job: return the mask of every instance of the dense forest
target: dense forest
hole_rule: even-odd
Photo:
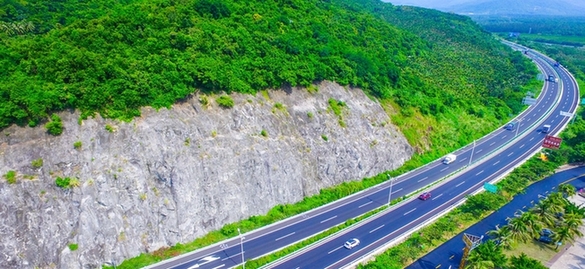
[[[572,36],[585,36],[585,16],[581,17],[569,17],[547,16],[472,16],[472,19],[484,27],[487,31],[494,32],[508,32],[527,33],[553,35]]]
[[[503,123],[511,114],[521,109],[522,88],[536,72],[535,68],[518,53],[512,52],[495,40],[467,17],[419,8],[399,7],[377,1],[319,1],[315,0],[235,1],[204,0],[48,1],[24,1],[8,0],[0,3],[0,129],[13,124],[35,126],[48,120],[53,112],[68,109],[80,109],[83,118],[99,113],[105,117],[127,120],[139,115],[142,106],[167,107],[197,91],[208,93],[230,92],[253,93],[263,89],[278,88],[284,85],[307,86],[322,80],[332,80],[344,85],[361,87],[370,95],[390,102],[400,114],[397,124],[419,114],[466,129],[454,122],[463,114],[482,120],[486,124],[468,123],[488,129],[467,128],[455,142],[470,141],[471,137]]]

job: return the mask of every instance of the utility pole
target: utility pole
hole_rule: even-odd
[[[470,164],[471,166],[472,160],[473,155],[474,153],[474,149],[476,145],[476,140],[474,140],[472,149],[471,154],[469,161],[468,167]]]
[[[245,269],[245,263],[244,254],[243,241],[244,237],[242,237],[240,230],[240,228],[237,228],[239,234],[241,245],[240,243],[241,247],[241,253],[242,263],[243,269]]]
[[[391,199],[392,189],[393,183],[393,179],[388,173],[387,175],[390,181],[390,185],[388,199],[388,208],[391,204]]]

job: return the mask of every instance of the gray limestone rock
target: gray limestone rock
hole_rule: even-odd
[[[370,99],[359,89],[349,89],[324,81],[315,94],[300,88],[270,91],[266,94],[249,95],[231,94],[236,106],[230,109],[220,108],[214,100],[217,96],[206,96],[210,104],[202,105],[197,94],[168,109],[143,108],[141,117],[126,123],[95,117],[78,124],[79,112],[60,112],[65,132],[59,137],[48,135],[43,127],[32,128],[12,126],[4,130],[0,138],[0,175],[12,170],[17,171],[17,182],[9,185],[4,178],[0,179],[0,262],[5,268],[97,268],[109,260],[119,261],[162,247],[190,241],[222,226],[254,215],[263,214],[277,204],[294,203],[327,187],[347,181],[360,179],[399,167],[412,156],[414,151],[377,102]],[[77,186],[69,189],[59,188],[55,183],[56,177],[71,177]],[[330,108],[328,99],[345,102],[340,119]],[[32,165],[32,161],[41,158],[44,164],[39,168]],[[78,250],[69,250],[69,244],[78,244]],[[82,141],[81,149],[74,148],[75,141]],[[105,125],[111,126],[114,132],[107,131]]]

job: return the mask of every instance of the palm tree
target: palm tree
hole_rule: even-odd
[[[564,216],[563,224],[569,227],[569,228],[579,230],[579,226],[580,228],[583,224],[583,220],[582,216],[579,215],[574,213],[569,213]]]
[[[554,201],[548,198],[539,201],[531,210],[534,214],[536,214],[542,223],[550,226],[554,226],[556,220],[555,215],[556,213],[561,211],[562,207],[557,205]]]
[[[558,191],[564,195],[564,197],[568,197],[572,196],[576,194],[576,189],[573,185],[567,184],[562,184],[558,186]]]
[[[567,204],[565,208],[565,214],[574,214],[578,216],[580,216],[580,218],[585,218],[585,207],[576,205],[575,204],[571,202],[572,203]]]
[[[559,228],[558,228],[552,237],[555,242],[557,242],[556,248],[554,249],[558,249],[559,245],[558,243],[564,243],[569,241],[573,241],[574,235],[575,237],[574,231],[567,226],[563,226]]]
[[[531,239],[532,233],[531,228],[523,221],[519,218],[514,218],[510,220],[506,226],[509,229],[510,233],[509,237],[512,241],[517,242],[526,242],[530,237]]]
[[[518,257],[514,256],[511,257],[510,262],[511,266],[508,268],[513,269],[545,269],[548,267],[546,267],[540,263],[540,261],[532,259],[525,254],[526,253],[521,253]]]
[[[490,236],[494,238],[497,243],[497,245],[501,246],[506,249],[510,249],[513,242],[513,241],[510,237],[511,233],[509,228],[507,225],[500,228],[496,227],[496,229],[488,232]]]
[[[542,224],[537,215],[531,212],[525,212],[518,218],[528,227],[528,231],[530,235],[534,238],[538,238],[539,235],[542,228]]]
[[[491,239],[486,242],[481,244],[471,252],[469,257],[467,261],[469,265],[465,268],[503,268],[507,263],[507,259],[506,255],[502,252],[502,248],[498,247]]]

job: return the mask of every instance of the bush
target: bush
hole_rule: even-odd
[[[75,149],[79,149],[77,150],[81,149],[82,145],[82,142],[80,141],[76,141],[75,143],[74,141],[74,145],[73,143]]]
[[[69,244],[69,246],[68,246],[71,251],[74,251],[78,249],[78,244]]]
[[[221,96],[216,100],[220,107],[227,108],[231,108],[234,106],[234,102],[232,98],[230,96],[224,95],[222,96]]]
[[[66,189],[70,187],[71,179],[72,178],[67,177],[63,178],[59,177],[57,177],[55,181],[56,185],[61,188]]]
[[[115,128],[109,124],[106,124],[105,127],[106,130],[111,133],[115,132]]]
[[[43,166],[43,159],[41,158],[37,159],[36,159],[31,162],[32,167],[36,169],[37,169]]]
[[[267,137],[268,135],[267,131],[266,130],[262,130],[260,134],[264,137]]]
[[[11,170],[7,172],[8,173],[4,175],[5,178],[9,184],[15,184],[16,182],[16,172],[12,170]]]
[[[51,121],[48,122],[45,126],[49,134],[56,136],[62,134],[63,130],[63,125],[61,119],[58,115],[54,114],[51,117]]]

